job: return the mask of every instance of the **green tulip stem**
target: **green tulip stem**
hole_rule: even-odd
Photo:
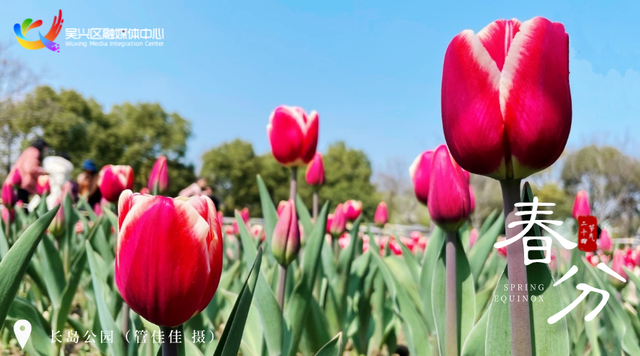
[[[277,290],[277,300],[281,310],[284,314],[284,307],[285,293],[286,285],[287,271],[287,267],[283,266],[279,266],[279,276]]]
[[[314,189],[313,196],[313,220],[314,222],[317,220],[318,212],[318,194],[317,189]]]
[[[162,352],[161,356],[173,356],[184,355],[185,343],[185,336],[183,332],[183,324],[175,327],[170,327],[160,326],[162,343],[162,347],[161,348]]]
[[[532,356],[532,345],[530,315],[530,307],[528,302],[510,302],[510,309],[511,333],[511,341],[512,355],[517,356]],[[520,240],[507,246],[507,263],[509,283],[512,286],[517,286],[517,288],[510,288],[509,292],[511,300],[523,300],[517,296],[529,294],[525,288],[527,285],[527,271],[524,262],[524,247],[522,241]],[[500,180],[502,190],[505,219],[505,226],[506,238],[509,239],[515,236],[522,231],[522,225],[512,228],[507,227],[512,222],[522,220],[516,213],[515,204],[521,201],[520,183],[520,179]]]
[[[129,318],[130,310],[129,306],[125,303],[123,303],[122,312],[122,323],[121,323],[123,335],[127,335],[129,331]]]
[[[11,228],[10,220],[11,212],[9,209],[7,216],[7,220],[3,223],[5,223],[5,237],[7,241],[8,244],[14,243],[13,242],[10,236]]]
[[[458,312],[457,308],[458,304],[457,281],[456,260],[456,246],[457,232],[448,231],[446,234],[446,282],[446,325],[445,356],[458,356]]]
[[[294,202],[296,201],[297,185],[297,167],[293,166],[295,167],[291,167],[291,177],[290,194],[289,199],[293,200]]]

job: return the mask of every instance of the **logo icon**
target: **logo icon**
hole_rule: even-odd
[[[32,328],[30,322],[26,320],[22,319],[15,322],[14,327],[14,332],[19,344],[23,350],[29,338]]]
[[[39,27],[43,24],[42,20],[38,20],[34,22],[29,18],[25,20],[21,25],[17,23],[14,26],[14,31],[18,41],[24,48],[32,50],[40,49],[45,47],[51,50],[59,53],[60,44],[53,42],[61,31],[63,22],[61,9],[59,11],[59,15],[54,17],[53,23],[48,33],[44,37],[38,30],[39,40],[31,41],[26,38],[27,32],[32,29]]]

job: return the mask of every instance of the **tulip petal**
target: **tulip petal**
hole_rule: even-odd
[[[304,137],[303,145],[301,155],[302,161],[305,163],[309,163],[313,158],[316,152],[317,146],[319,127],[319,116],[316,111],[312,111],[309,116],[305,125],[301,126]]]
[[[286,166],[295,164],[303,147],[304,135],[300,123],[304,123],[304,119],[296,108],[282,106],[277,108],[272,114],[267,129],[268,136],[274,157],[278,162]]]
[[[466,30],[455,37],[447,48],[444,61],[441,98],[443,126],[446,141],[452,155],[461,166],[472,173],[501,177],[505,175],[503,138],[504,126],[500,109],[499,94],[500,72],[492,57],[472,31]]]
[[[502,71],[511,41],[519,30],[521,24],[517,19],[507,20],[501,19],[489,24],[476,35],[497,66],[498,70]]]
[[[523,178],[554,163],[563,151],[570,132],[572,110],[569,82],[568,49],[568,36],[562,24],[552,22],[541,17],[536,17],[522,24],[512,43],[503,68],[500,84],[500,104],[505,123],[505,128],[513,161],[513,178]]]

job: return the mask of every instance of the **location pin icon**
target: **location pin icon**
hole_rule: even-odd
[[[23,350],[29,338],[32,328],[30,322],[26,320],[22,319],[17,321],[14,325],[14,332],[19,344]]]

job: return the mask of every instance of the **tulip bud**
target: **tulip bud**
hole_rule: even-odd
[[[469,237],[469,247],[472,248],[475,244],[477,240],[479,234],[477,229],[473,228],[470,232]]]
[[[10,224],[14,222],[15,220],[15,210],[6,208],[7,207],[0,206],[1,209],[2,207],[2,213],[1,211],[3,221],[4,221],[6,225],[7,223]]]
[[[414,192],[417,200],[427,206],[430,181],[431,160],[434,152],[433,150],[427,150],[417,157],[409,168],[410,175],[414,186]]]
[[[282,212],[275,227],[272,238],[272,252],[276,260],[281,266],[286,267],[297,258],[300,247],[300,238],[299,229],[294,201],[291,198],[287,203]]]
[[[612,261],[611,269],[618,274],[623,278],[628,281],[628,277],[626,273],[622,268],[622,266],[633,269],[633,265],[628,263],[625,259],[625,252],[622,250],[615,250]],[[627,282],[624,282],[612,276],[608,276],[611,283],[617,290],[621,290],[626,286]]]
[[[344,212],[345,217],[347,221],[354,221],[361,215],[362,211],[362,203],[361,201],[351,200],[346,201],[343,206]]]
[[[287,205],[287,201],[281,200],[278,205],[277,210],[277,214],[279,217],[282,211],[283,211],[285,206]]]
[[[343,206],[342,204],[338,204],[333,214],[329,230],[329,232],[333,237],[337,237],[341,235],[345,231],[346,225],[346,219]]]
[[[598,255],[593,253],[594,252],[586,252],[585,257],[586,259],[592,266],[596,267],[600,262],[599,256]]]
[[[55,237],[59,239],[64,236],[65,230],[65,214],[64,209],[62,205],[62,198],[57,200],[56,205],[60,205],[60,206],[49,227],[49,232]]]
[[[266,238],[266,232],[262,225],[253,225],[251,228],[251,233],[253,237],[263,243]]]
[[[306,175],[305,174],[306,181],[308,185],[315,186],[324,184],[325,175],[323,161],[321,153],[316,153],[311,161],[307,166]]]
[[[17,187],[21,185],[21,176],[17,168],[13,168],[8,175],[4,183],[12,186]]]
[[[598,246],[600,250],[604,253],[608,255],[610,255],[613,250],[613,243],[607,231],[608,230],[602,229],[601,232],[600,236],[598,240]]]
[[[133,189],[134,177],[132,167],[124,165],[105,165],[99,173],[98,184],[103,197],[108,201],[113,203],[117,202],[120,195],[123,191]]]
[[[126,189],[120,197],[118,205],[118,222],[119,230],[117,242],[115,266],[115,278],[117,286],[125,302],[138,314],[154,324],[171,327],[183,324],[193,316],[206,308],[217,289],[221,274],[224,248],[220,225],[214,204],[208,197],[201,195],[190,198],[174,198],[136,194]]]
[[[569,81],[569,55],[568,36],[562,24],[552,22],[540,16],[521,23],[517,20],[497,20],[476,34],[469,30],[465,30],[454,38],[449,45],[445,54],[442,80],[441,107],[444,135],[453,157],[465,170],[499,179],[522,179],[553,164],[563,151],[571,128],[572,111]]]
[[[431,167],[431,173],[428,204],[429,212],[433,221],[444,230],[451,231],[457,231],[467,219],[470,213],[470,201],[468,185],[462,173],[462,171],[450,155],[446,145],[440,145],[435,151],[432,158]]]
[[[147,187],[150,192],[155,192],[155,194],[163,194],[167,191],[169,184],[169,180],[167,166],[167,158],[164,156],[160,156],[156,161],[151,171],[149,178]]]
[[[577,193],[575,198],[572,213],[572,215],[577,221],[579,216],[590,216],[591,212],[588,195],[587,191],[582,190]]]
[[[13,186],[5,183],[2,187],[2,191],[1,195],[2,201],[4,206],[9,209],[13,209],[18,200],[17,195]]]
[[[104,213],[103,214],[102,204],[95,204],[93,208],[94,212],[95,215],[99,217],[103,215]]]
[[[41,196],[45,194],[50,192],[50,190],[49,175],[42,175],[38,177],[37,182],[37,194]]]
[[[380,226],[384,226],[388,221],[388,215],[387,206],[385,202],[380,202],[378,206],[374,215],[374,221],[376,225]]]
[[[285,106],[280,106],[271,113],[269,124],[267,126],[267,132],[274,158],[281,164],[286,167],[301,166],[310,162],[314,156],[316,150],[318,135],[319,118],[317,112],[312,111],[308,117],[302,108]]]
[[[245,207],[240,211],[239,212],[242,219],[245,223],[248,223],[250,218],[249,209],[246,207]]]
[[[345,249],[349,244],[351,239],[350,234],[346,233],[341,234],[338,240],[338,243],[341,249]]]

